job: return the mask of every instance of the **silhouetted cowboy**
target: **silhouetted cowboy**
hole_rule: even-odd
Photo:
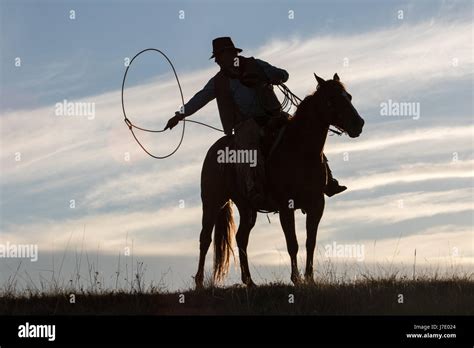
[[[254,150],[258,153],[257,158],[257,167],[252,169],[249,165],[239,166],[245,182],[245,189],[247,197],[256,204],[263,200],[263,182],[264,176],[263,159],[260,149],[260,141],[261,127],[267,124],[270,119],[281,116],[281,105],[273,90],[273,86],[286,82],[289,76],[286,70],[277,68],[262,60],[251,57],[249,58],[237,55],[243,50],[235,47],[230,37],[220,37],[213,40],[213,51],[210,59],[214,58],[221,69],[214,77],[210,79],[203,89],[197,93],[185,104],[183,113],[177,112],[168,122],[165,129],[172,129],[182,119],[193,114],[204,106],[210,101],[216,98],[221,121],[226,135],[231,135],[234,130],[236,144],[239,149]],[[325,190],[326,195],[332,196],[345,190],[346,186],[340,186],[337,180],[333,178],[325,157],[327,169],[328,181]]]

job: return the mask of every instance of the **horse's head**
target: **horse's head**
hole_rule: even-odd
[[[346,90],[344,86],[340,81],[339,77],[336,72],[332,80],[325,80],[315,74],[314,75],[317,81],[317,94],[321,96],[321,101],[320,108],[321,115],[328,124],[336,127],[346,133],[352,138],[358,137],[362,133],[362,129],[364,125],[364,121],[352,104],[352,97]]]

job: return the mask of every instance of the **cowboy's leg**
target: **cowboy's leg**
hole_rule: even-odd
[[[260,188],[263,194],[264,189],[265,175],[265,161],[262,150],[261,145],[261,139],[264,133],[262,129],[255,123],[257,127],[257,132],[254,136],[256,152],[255,153],[256,159],[254,170],[256,183]]]
[[[327,183],[324,190],[324,193],[329,197],[342,192],[346,190],[347,188],[346,186],[340,185],[339,184],[338,180],[333,177],[332,172],[328,164],[328,160],[324,153],[323,154],[323,161],[326,167],[327,179]]]
[[[260,205],[264,203],[264,196],[265,198],[264,189],[265,174],[264,170],[265,166],[264,163],[264,159],[260,144],[262,128],[253,119],[250,123],[249,128],[250,147],[252,152],[250,155],[253,160],[250,165],[251,175],[252,182],[253,186],[250,193],[251,199],[256,205]]]
[[[250,174],[247,165],[242,163],[236,163],[237,175],[239,179],[238,181],[241,193],[245,195],[250,189],[250,185],[251,183],[249,177]],[[235,150],[247,149],[249,147],[245,121],[237,126],[235,130]]]
[[[239,149],[248,151],[246,157],[249,163],[242,163],[238,165],[240,174],[243,177],[245,185],[245,190],[244,194],[258,204],[263,198],[262,188],[259,180],[262,175],[261,171],[263,159],[259,146],[260,137],[259,133],[260,129],[257,123],[253,119],[249,119],[242,122],[236,130],[236,140],[237,148]]]

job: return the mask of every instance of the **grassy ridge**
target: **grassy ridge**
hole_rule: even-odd
[[[192,290],[173,293],[156,291],[138,292],[133,293],[120,291],[88,292],[76,293],[76,303],[70,304],[70,292],[62,291],[51,294],[33,294],[26,296],[8,294],[0,297],[0,314],[14,315],[27,314],[45,315],[96,314],[114,315],[123,314],[172,315],[367,315],[375,314],[386,315],[474,315],[474,282],[468,278],[453,278],[451,279],[421,279],[417,280],[397,279],[367,279],[351,283],[332,284],[328,283],[294,286],[278,283],[263,285],[250,289],[238,286],[225,288],[211,287],[200,291]],[[399,294],[403,295],[403,303],[399,303]],[[294,294],[294,303],[290,303],[292,298]]]

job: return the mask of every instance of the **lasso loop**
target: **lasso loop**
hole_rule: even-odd
[[[172,69],[179,88],[181,100],[184,109],[184,99],[181,85],[176,71],[171,61],[166,55],[166,54],[159,50],[154,48],[149,48],[141,51],[134,56],[129,63],[125,71],[122,83],[121,93],[121,97],[122,109],[124,117],[124,121],[131,132],[135,140],[143,150],[146,153],[150,156],[156,159],[164,159],[169,157],[176,153],[183,141],[185,132],[185,122],[190,122],[202,125],[210,128],[215,130],[223,132],[222,130],[217,128],[198,121],[182,119],[183,125],[182,130],[179,142],[175,149],[167,155],[162,156],[158,156],[154,155],[147,150],[141,143],[138,139],[134,132],[134,128],[142,131],[156,133],[161,133],[166,130],[153,130],[144,128],[137,126],[128,118],[125,110],[124,101],[124,95],[125,83],[128,71],[133,61],[140,55],[145,52],[150,51],[154,51],[159,53],[166,58]]]

